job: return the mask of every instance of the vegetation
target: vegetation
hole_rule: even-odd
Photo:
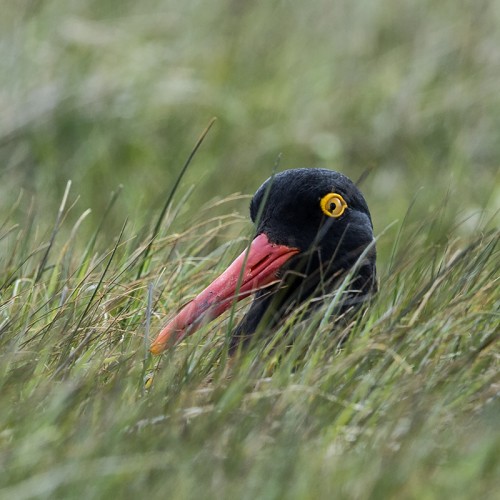
[[[327,1],[258,3],[217,0],[208,5],[197,1],[18,1],[2,3],[0,57],[0,498],[284,498],[492,498],[500,488],[498,369],[499,292],[498,271],[499,140],[500,5],[497,1]],[[168,316],[218,274],[242,250],[252,231],[247,215],[248,197],[273,170],[304,166],[334,168],[356,180],[369,170],[361,185],[373,215],[378,242],[380,291],[369,308],[341,329],[327,321],[328,302],[307,322],[298,312],[277,331],[272,347],[258,341],[233,361],[227,358],[229,313],[159,359],[150,357],[147,345]],[[213,115],[218,117],[182,176],[183,166]],[[286,340],[290,330],[297,340],[290,348]],[[348,333],[348,341],[339,349],[339,338]]]

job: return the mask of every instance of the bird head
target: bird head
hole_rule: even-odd
[[[181,309],[177,315],[164,327],[151,346],[151,350],[155,355],[197,330],[203,324],[219,316],[235,302],[255,293],[258,297],[237,330],[239,336],[242,332],[246,335],[253,333],[270,303],[269,298],[279,290],[285,288],[286,292],[281,294],[281,304],[292,301],[301,302],[312,294],[319,284],[338,282],[338,278],[358,263],[353,293],[364,297],[375,289],[375,250],[371,217],[364,197],[352,181],[342,174],[326,169],[293,169],[279,173],[267,179],[256,192],[250,204],[250,215],[256,227],[256,235],[249,246],[228,268],[194,299]],[[267,300],[262,300],[262,290],[266,290]],[[359,263],[360,256],[364,261]]]

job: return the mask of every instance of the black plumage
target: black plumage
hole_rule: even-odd
[[[325,169],[295,169],[282,172],[269,179],[257,190],[250,204],[250,215],[256,226],[256,234],[266,233],[270,242],[300,249],[280,270],[281,281],[272,287],[258,291],[249,310],[235,330],[231,342],[231,350],[235,349],[241,341],[248,340],[260,325],[268,330],[275,326],[293,307],[314,296],[326,296],[334,292],[352,270],[352,275],[334,313],[343,314],[348,310],[353,312],[377,290],[376,271],[376,254],[371,215],[363,195],[351,180],[343,174]],[[348,205],[343,215],[338,218],[327,217],[321,210],[319,204],[322,197],[331,192],[340,193]]]
[[[257,330],[269,332],[292,309],[312,297],[319,297],[335,293],[348,275],[348,287],[343,287],[335,313],[342,314],[349,310],[355,310],[376,291],[376,254],[371,216],[365,199],[353,182],[343,174],[325,169],[293,169],[276,174],[263,183],[251,200],[250,215],[256,226],[256,235],[247,251],[243,252],[221,275],[185,307],[164,327],[151,347],[152,353],[158,353],[175,344],[207,322],[223,313],[233,302],[255,293],[252,305],[233,333],[230,348],[233,352],[240,344],[248,341]]]

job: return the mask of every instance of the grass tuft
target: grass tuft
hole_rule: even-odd
[[[48,236],[49,242],[6,221],[5,244],[29,237],[24,246],[43,249],[27,258],[17,251],[4,263],[15,275],[3,285],[1,294],[0,459],[3,471],[0,493],[6,498],[102,496],[111,491],[129,496],[145,492],[158,497],[168,490],[183,496],[328,496],[332,491],[354,497],[493,494],[496,488],[498,462],[493,450],[499,436],[493,418],[497,410],[498,334],[500,296],[497,273],[499,231],[480,232],[466,240],[456,237],[444,248],[427,243],[426,235],[413,237],[411,257],[404,246],[394,249],[378,295],[370,306],[346,324],[336,326],[326,319],[334,298],[328,300],[308,319],[299,308],[278,330],[270,344],[259,339],[230,362],[226,354],[226,316],[208,326],[156,360],[148,354],[149,339],[167,317],[218,273],[242,247],[240,236],[219,246],[216,242],[235,225],[246,232],[240,216],[208,217],[214,206],[229,200],[214,201],[192,226],[179,233],[137,240],[125,223],[112,246],[92,255],[88,245],[73,249],[83,214],[67,232],[67,241],[58,241],[59,230]],[[151,243],[150,266],[139,279],[144,252]],[[56,228],[67,223],[61,208]],[[235,309],[236,321],[246,307]]]

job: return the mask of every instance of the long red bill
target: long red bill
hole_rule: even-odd
[[[271,243],[265,234],[260,234],[252,241],[250,248],[242,252],[225,271],[194,299],[181,309],[177,315],[163,328],[151,346],[150,351],[154,354],[158,354],[181,341],[185,337],[193,333],[203,325],[219,316],[231,306],[234,301],[239,301],[260,289],[278,280],[278,271],[292,256],[298,253],[300,249]]]

